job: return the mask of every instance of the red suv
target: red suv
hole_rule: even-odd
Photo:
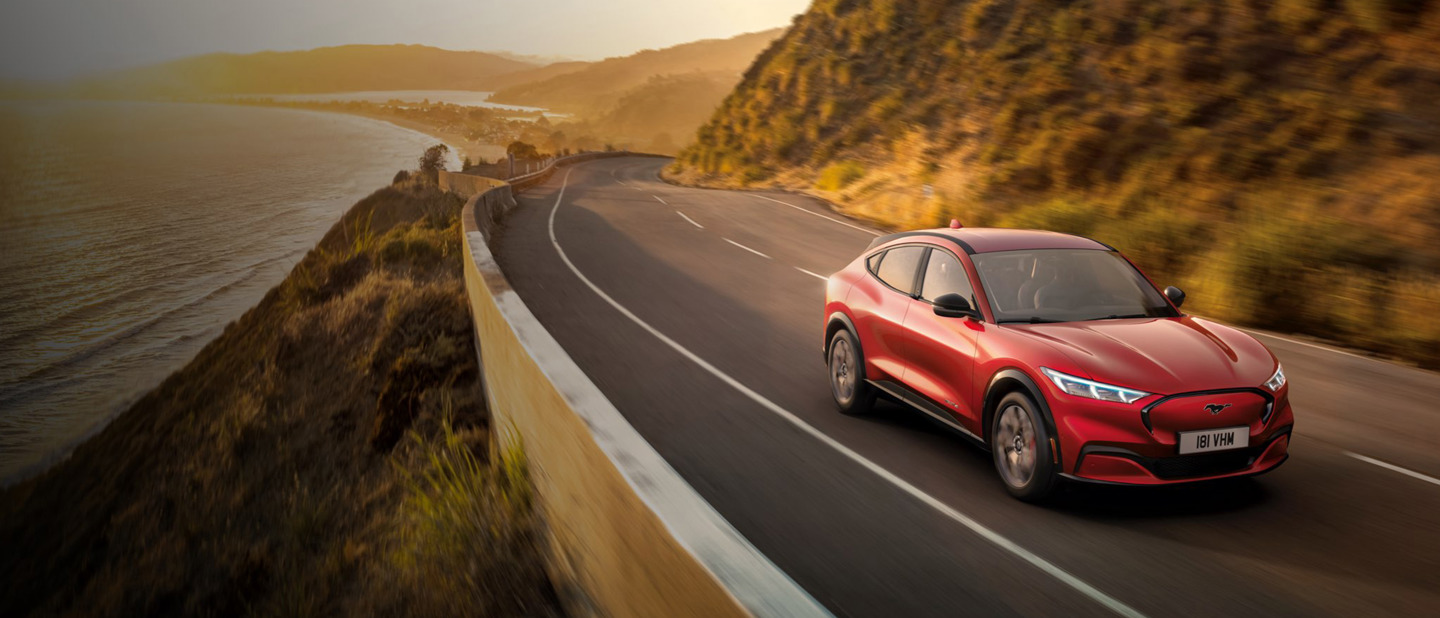
[[[1111,484],[1152,485],[1260,474],[1285,462],[1293,421],[1285,375],[1275,356],[1254,338],[1236,329],[1180,313],[1185,293],[1172,286],[1162,292],[1115,248],[1087,238],[1034,230],[966,229],[952,228],[894,234],[878,238],[860,258],[828,279],[824,347],[834,399],[843,413],[866,413],[880,394],[908,405],[991,450],[1005,488],[1020,499],[1037,500],[1050,493],[1060,478]]]

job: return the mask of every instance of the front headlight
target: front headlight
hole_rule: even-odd
[[[1071,395],[1105,401],[1124,403],[1132,403],[1150,395],[1150,393],[1097,382],[1081,378],[1053,370],[1042,366],[1041,371],[1062,391]]]
[[[1265,382],[1264,386],[1273,392],[1278,392],[1279,389],[1286,384],[1286,377],[1281,366],[1277,366],[1277,369],[1270,379]]]

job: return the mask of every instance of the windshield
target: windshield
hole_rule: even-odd
[[[1053,249],[983,253],[972,256],[997,322],[1060,322],[1141,317],[1174,317],[1176,313],[1149,281],[1118,253],[1098,250]]]

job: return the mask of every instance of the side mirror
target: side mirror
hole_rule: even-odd
[[[963,295],[955,293],[949,293],[936,298],[933,304],[933,308],[935,315],[943,317],[980,319],[980,313],[972,307],[969,302]]]
[[[1174,286],[1169,286],[1164,291],[1165,296],[1178,308],[1182,305],[1187,295],[1180,289]]]

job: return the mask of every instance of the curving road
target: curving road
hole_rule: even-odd
[[[524,192],[497,245],[498,259],[523,300],[624,415],[691,485],[759,549],[837,616],[1067,615],[1195,616],[1440,615],[1440,387],[1440,376],[1261,333],[1282,360],[1291,381],[1298,433],[1286,466],[1258,479],[1175,488],[1071,487],[1045,508],[1009,499],[982,452],[903,408],[885,404],[872,418],[843,417],[832,407],[819,348],[824,276],[849,263],[877,233],[827,211],[814,200],[785,194],[701,190],[665,185],[656,174],[668,160],[639,157],[602,160],[562,170],[545,184]]]

